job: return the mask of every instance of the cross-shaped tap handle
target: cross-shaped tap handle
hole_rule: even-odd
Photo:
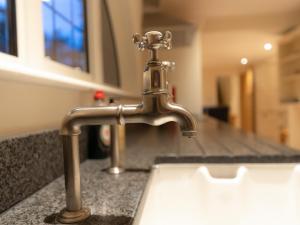
[[[161,32],[157,31],[149,31],[142,36],[139,34],[134,34],[133,37],[133,41],[137,48],[142,51],[145,49],[153,50],[157,50],[161,48],[170,49],[172,48],[172,34],[170,31],[166,31],[163,35]]]

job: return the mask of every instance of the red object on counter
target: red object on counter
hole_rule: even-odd
[[[106,97],[105,93],[102,91],[96,91],[94,96],[94,100],[104,100]]]

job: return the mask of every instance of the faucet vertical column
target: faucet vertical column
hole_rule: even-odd
[[[125,171],[124,170],[122,167],[121,162],[122,161],[121,158],[120,139],[120,135],[119,126],[117,125],[112,125],[111,128],[111,166],[108,170],[109,173],[114,174],[119,174]]]
[[[62,223],[75,223],[81,221],[90,216],[90,209],[86,208],[82,208],[81,196],[80,175],[80,168],[79,145],[79,137],[78,139],[79,134],[74,134],[69,136],[67,135],[63,135],[64,162],[65,179],[66,197],[66,208],[61,211],[58,217],[58,221]]]

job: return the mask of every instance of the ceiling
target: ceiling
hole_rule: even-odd
[[[270,56],[276,52],[276,44],[282,32],[295,25],[300,21],[300,0],[222,0],[191,0],[187,1],[177,0],[161,0],[161,10],[164,12],[180,18],[198,25],[202,31],[203,51],[203,63],[205,69],[228,68],[240,68],[240,58],[247,57],[251,65],[261,60]],[[264,42],[271,42],[274,47],[270,53],[263,49]]]
[[[164,10],[181,12],[181,14],[190,15],[186,17],[191,21],[198,22],[200,18],[207,17],[234,16],[260,14],[276,13],[289,12],[296,8],[300,6],[300,1],[298,0],[239,0],[190,0],[186,1],[178,0],[161,0],[161,6]]]

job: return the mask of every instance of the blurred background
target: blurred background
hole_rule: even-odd
[[[169,51],[161,51],[159,57],[164,60],[176,62],[176,69],[169,74],[169,87],[175,101],[185,106],[194,114],[214,117],[248,133],[296,148],[300,148],[299,128],[300,118],[300,26],[300,0],[254,0],[250,1],[232,0],[223,1],[211,0],[191,0],[187,1],[173,0],[28,0],[0,0],[0,99],[1,105],[0,116],[1,120],[0,135],[6,136],[47,129],[58,128],[64,115],[73,107],[93,104],[93,95],[96,90],[103,90],[109,96],[125,102],[135,102],[139,101],[143,68],[148,57],[147,53],[137,51],[131,41],[132,34],[156,30],[162,31],[169,30],[173,33],[173,49]]]
[[[175,46],[186,41],[186,46],[178,46],[178,49],[190,48],[194,50],[199,49],[198,62],[202,85],[201,93],[202,99],[201,103],[204,113],[226,122],[232,126],[241,129],[247,133],[254,133],[261,137],[296,148],[300,148],[299,129],[297,125],[300,117],[299,105],[300,39],[299,27],[300,11],[300,0],[275,1],[269,0],[240,1],[234,0],[223,1],[205,0],[184,2],[175,0],[163,0],[157,1],[145,0],[145,16],[144,24],[148,25],[148,18],[168,15],[170,20],[174,18],[187,22],[186,30],[175,30]],[[189,73],[189,68],[193,65],[185,65],[185,69],[179,72],[182,76],[186,76],[185,71]],[[192,61],[197,57],[191,54],[187,58]],[[191,90],[190,95],[198,94],[196,90]],[[176,63],[181,64],[182,62],[179,58]]]

